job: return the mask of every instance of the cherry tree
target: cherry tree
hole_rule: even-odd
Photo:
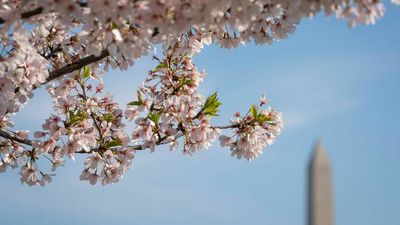
[[[384,15],[385,8],[380,0],[192,0],[0,0],[0,173],[9,168],[19,168],[20,181],[29,185],[44,185],[52,180],[54,173],[39,167],[38,160],[48,161],[52,171],[79,154],[87,155],[80,178],[94,185],[99,182],[103,185],[118,182],[132,163],[136,151],[143,150],[154,151],[157,145],[169,145],[170,149],[179,149],[190,155],[201,149],[208,149],[217,138],[222,146],[228,148],[234,157],[252,160],[261,154],[266,147],[272,144],[280,133],[283,125],[281,113],[272,109],[263,96],[257,104],[250,105],[250,109],[235,113],[227,125],[213,125],[211,119],[217,115],[221,104],[216,92],[203,97],[197,90],[205,77],[205,72],[198,69],[193,62],[193,57],[201,52],[202,46],[214,44],[226,48],[234,48],[249,42],[262,45],[287,38],[304,18],[310,18],[322,11],[327,16],[334,15],[339,19],[347,19],[349,26],[373,24]],[[104,85],[102,76],[112,69],[127,70],[138,59],[153,52],[155,46],[162,46],[162,56],[152,56],[158,65],[150,71],[140,87],[131,95],[137,97],[126,103],[115,103],[112,95],[103,93]],[[39,131],[13,130],[14,123],[9,119],[32,99],[37,88],[45,88],[52,99],[53,109]],[[134,129],[132,133],[127,133],[126,128]],[[391,0],[395,4],[400,4],[400,0]]]

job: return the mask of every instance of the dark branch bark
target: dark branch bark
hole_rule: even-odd
[[[58,45],[56,48],[52,49],[51,50],[47,55],[43,54],[45,55],[41,55],[46,59],[49,59],[55,55],[57,53],[61,51],[62,51],[62,49],[61,45]]]
[[[21,16],[22,19],[27,19],[33,16],[38,15],[42,13],[44,9],[41,7],[39,7],[35,9],[34,10],[22,13]]]
[[[27,19],[33,16],[41,14],[44,10],[44,8],[42,7],[38,7],[34,9],[33,10],[21,13],[21,19]],[[87,2],[82,2],[78,1],[77,4],[82,7],[87,7]],[[6,22],[3,18],[0,18],[0,25]]]
[[[21,15],[21,19],[27,19],[33,16],[38,15],[42,13],[44,9],[41,7],[39,7],[37,8],[27,12],[23,12]],[[4,19],[0,18],[0,25],[6,22]]]
[[[90,64],[101,60],[109,56],[109,53],[107,49],[105,49],[97,56],[93,54],[80,59],[77,61],[60,68],[54,70],[49,73],[49,77],[47,79],[43,84],[45,84],[66,74],[75,71],[84,67],[85,66]]]
[[[11,132],[0,129],[0,137],[18,142],[32,147],[33,141],[29,139],[23,139],[17,136]],[[168,138],[166,136],[162,138],[156,143],[156,146],[163,145],[167,144],[172,142],[173,140],[164,141]],[[87,154],[101,150],[97,147],[93,148],[89,151],[80,150],[82,151],[77,151],[74,153],[81,154]],[[226,126],[214,126],[211,128],[225,129],[229,129],[238,127],[238,125],[228,125]],[[129,149],[136,150],[145,150],[145,148],[141,145],[132,145],[127,147],[131,148]],[[178,133],[180,134],[176,135],[174,140],[176,140],[180,138],[185,134],[181,133]]]
[[[77,61],[55,70],[51,71],[47,80],[42,84],[45,84],[64,75],[68,73],[70,73],[94,62],[99,61],[109,56],[109,53],[107,49],[104,49],[99,55],[95,55],[93,54],[80,59]],[[32,10],[21,14],[21,19],[27,19],[33,16],[41,14],[44,10],[41,6],[37,8]],[[43,57],[47,59],[51,57],[52,57],[53,54],[61,49],[61,47],[58,47],[48,55]],[[87,7],[87,2],[83,2],[79,1],[77,3],[81,7]],[[5,21],[4,19],[0,18],[0,25],[4,23]],[[34,87],[35,90],[38,87]]]
[[[32,146],[33,145],[33,141],[29,139],[23,139],[17,136],[11,132],[4,130],[0,129],[0,137],[7,139],[23,144],[30,146]],[[97,148],[93,148],[89,151],[79,150],[81,151],[77,151],[74,153],[81,154],[88,154],[90,153],[99,151],[100,150],[97,146]],[[133,146],[128,146],[130,149],[135,150],[144,150],[146,149],[142,146],[144,145],[131,145]],[[164,142],[166,138],[157,142],[156,145],[162,145],[170,143],[172,141],[168,141]],[[179,134],[174,138],[177,139],[183,136],[183,134]]]
[[[15,135],[8,131],[2,130],[0,128],[0,136],[6,139],[7,139],[17,142],[27,145],[32,146],[32,141],[28,139],[23,139]]]

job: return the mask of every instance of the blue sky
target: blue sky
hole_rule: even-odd
[[[398,202],[400,202],[400,144],[400,88],[400,8],[389,6],[385,17],[374,26],[359,27],[349,30],[345,22],[319,16],[315,19],[303,21],[290,38],[269,46],[255,46],[251,44],[232,50],[208,47],[194,60],[198,67],[207,71],[208,75],[200,89],[204,96],[217,90],[223,103],[220,117],[215,121],[218,125],[226,123],[234,112],[247,110],[250,104],[257,102],[261,94],[267,94],[273,107],[283,112],[286,125],[276,144],[266,149],[263,155],[253,162],[239,161],[229,156],[229,151],[215,143],[211,149],[201,151],[191,157],[183,156],[180,151],[170,152],[164,147],[158,148],[154,153],[138,152],[132,167],[120,183],[103,187],[90,185],[78,180],[83,165],[81,158],[59,169],[53,182],[45,188],[24,186],[19,183],[16,170],[0,174],[0,210],[1,224],[72,224],[123,225],[127,224],[154,225],[205,224],[210,225],[233,224],[306,225],[306,169],[314,140],[322,138],[333,165],[335,215],[336,225],[397,225],[400,221]],[[115,71],[105,77],[109,91],[113,91],[119,102],[126,103],[134,98],[136,87],[154,64],[147,58],[138,61],[132,69],[122,73]],[[49,98],[45,92],[39,90],[34,100],[15,118],[18,128],[37,129],[50,112]]]

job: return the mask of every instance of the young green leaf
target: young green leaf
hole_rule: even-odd
[[[112,22],[111,25],[111,29],[118,29],[118,25],[114,22]]]
[[[122,144],[121,140],[118,138],[111,140],[110,142],[106,143],[105,147],[108,148],[119,146]]]
[[[164,69],[168,68],[168,64],[164,61],[160,63],[153,71],[154,72],[156,72],[162,69]]]
[[[256,122],[263,123],[264,123],[271,120],[271,117],[263,114],[261,113],[259,113],[256,118]]]
[[[85,78],[89,78],[91,73],[90,71],[90,67],[89,66],[85,66],[84,69],[83,77]]]
[[[257,113],[258,109],[258,106],[256,105],[252,105],[250,109],[250,114],[254,119],[258,117],[257,116],[258,112]]]
[[[113,121],[114,119],[114,115],[110,113],[107,113],[103,115],[103,120],[109,122]]]
[[[143,100],[141,96],[139,90],[137,93],[138,100],[136,101],[129,102],[128,105],[135,106],[139,106],[143,104]]]
[[[143,105],[143,99],[139,91],[137,91],[138,102],[142,103]]]
[[[206,99],[206,101],[203,106],[201,112],[202,114],[212,116],[218,116],[219,109],[218,108],[222,103],[221,104],[218,100],[217,92],[215,92]]]
[[[185,77],[181,77],[179,81],[180,86],[184,86],[192,82],[193,80],[191,78],[187,79]]]
[[[67,122],[68,125],[72,125],[81,121],[82,121],[87,118],[87,114],[84,112],[79,111],[79,110],[75,112],[71,110],[70,112],[69,110],[69,120]]]
[[[143,104],[142,102],[138,101],[131,101],[133,102],[129,102],[128,105],[135,106],[139,106]]]
[[[148,118],[156,124],[158,123],[161,116],[162,112],[157,112],[159,113],[150,113],[148,114]]]

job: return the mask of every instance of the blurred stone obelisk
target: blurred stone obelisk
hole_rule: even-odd
[[[315,145],[313,154],[309,165],[308,198],[308,225],[333,225],[333,209],[332,186],[332,182],[330,162],[328,158],[327,154],[321,142],[317,141]]]

